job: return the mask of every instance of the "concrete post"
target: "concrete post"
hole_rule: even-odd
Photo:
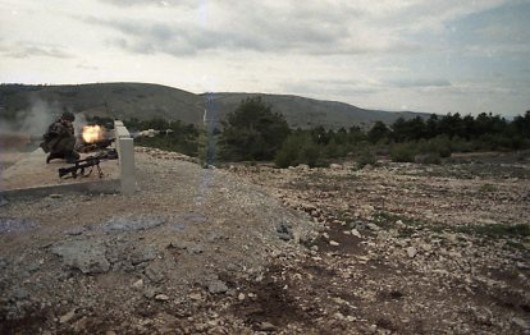
[[[126,194],[133,194],[136,190],[135,164],[134,157],[134,142],[125,126],[124,126],[122,121],[116,120],[115,123],[116,148],[118,152],[120,171],[120,185],[121,193]]]

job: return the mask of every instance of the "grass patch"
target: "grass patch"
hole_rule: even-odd
[[[375,223],[376,223],[382,226],[394,226],[396,221],[401,220],[405,225],[418,227],[421,226],[425,226],[428,224],[424,221],[415,219],[400,215],[387,212],[379,212],[374,215]]]
[[[487,225],[468,225],[459,227],[455,230],[458,232],[475,235],[480,235],[492,238],[509,238],[514,237],[518,238],[525,237],[530,237],[530,225],[526,224],[507,225],[501,224],[489,224]]]
[[[496,186],[492,184],[486,183],[487,184],[483,184],[479,189],[479,192],[482,193],[492,193],[497,191],[497,187]]]

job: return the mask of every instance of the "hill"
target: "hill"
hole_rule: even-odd
[[[6,84],[0,85],[0,115],[5,119],[15,119],[22,113],[29,110],[39,100],[61,111],[64,107],[78,113],[82,111],[85,115],[126,119],[130,118],[147,119],[158,117],[170,120],[180,120],[186,123],[197,124],[202,121],[204,110],[208,109],[208,116],[222,119],[228,113],[236,109],[242,100],[250,97],[261,96],[266,103],[272,106],[273,111],[282,113],[291,127],[308,128],[321,125],[327,128],[337,128],[355,125],[368,125],[378,120],[391,123],[401,116],[407,119],[419,115],[424,117],[428,114],[405,112],[392,112],[362,109],[345,103],[330,101],[324,101],[289,95],[277,95],[254,93],[211,93],[197,94],[162,85],[139,83],[99,83],[95,84],[67,85],[32,85]]]
[[[418,116],[427,117],[429,114],[410,112],[394,112],[364,109],[341,102],[318,100],[292,95],[277,95],[254,93],[207,93],[201,95],[207,100],[208,98],[213,101],[212,108],[219,113],[221,118],[229,112],[234,110],[244,99],[260,96],[266,104],[272,106],[273,111],[283,114],[291,127],[304,129],[322,125],[326,128],[337,129],[343,127],[349,127],[353,125],[370,125],[376,121],[380,120],[388,124],[392,123],[400,117],[408,119]]]

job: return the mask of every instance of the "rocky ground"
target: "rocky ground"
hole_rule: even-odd
[[[315,169],[302,166],[283,170],[262,166],[231,166],[224,169],[202,169],[177,154],[137,148],[137,168],[140,192],[130,197],[108,194],[51,195],[45,198],[13,200],[0,208],[0,333],[17,334],[85,333],[90,334],[367,334],[530,334],[530,159],[526,155],[512,161],[504,157],[460,159],[437,166],[382,162],[377,166],[357,170],[350,163]]]

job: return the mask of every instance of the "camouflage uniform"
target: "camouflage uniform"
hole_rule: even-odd
[[[46,161],[48,164],[50,160],[58,158],[65,159],[70,163],[74,162],[75,160],[79,159],[79,154],[74,151],[76,140],[72,123],[71,122],[75,119],[71,113],[65,112],[61,118],[49,126],[47,133],[43,136],[44,140],[40,146],[47,153],[49,153]]]

